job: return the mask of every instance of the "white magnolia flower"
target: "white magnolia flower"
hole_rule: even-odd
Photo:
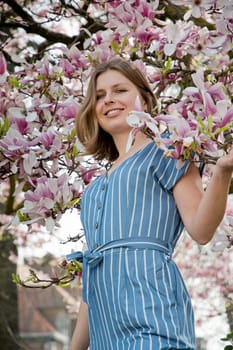
[[[126,151],[127,153],[134,142],[134,141],[136,133],[142,129],[143,128],[149,128],[155,135],[159,134],[159,131],[157,126],[157,122],[152,118],[150,114],[142,111],[134,110],[136,111],[131,111],[127,117],[126,118],[127,123],[133,128],[130,132],[129,135],[126,147]]]
[[[22,157],[24,158],[23,163],[24,169],[26,173],[30,175],[31,173],[32,175],[32,170],[35,165],[37,161],[37,158],[35,153],[33,152],[29,152],[28,154],[24,154]]]
[[[127,117],[126,118],[128,124],[134,128],[138,128],[139,129],[144,127],[148,127],[154,134],[157,134],[159,131],[157,126],[157,122],[152,118],[150,114],[142,111],[131,111]]]

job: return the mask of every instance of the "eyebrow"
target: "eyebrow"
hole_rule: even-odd
[[[111,86],[112,89],[113,87],[113,89],[119,86],[126,85],[127,86],[128,85],[127,82],[121,82],[123,83],[118,83]],[[103,91],[105,91],[105,89],[100,89],[96,90],[97,93]]]

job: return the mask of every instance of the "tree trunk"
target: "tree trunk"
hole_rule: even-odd
[[[17,285],[12,282],[12,273],[16,273],[16,265],[8,259],[11,252],[16,253],[16,247],[13,241],[13,236],[7,232],[4,232],[2,236],[0,236],[0,343],[4,350],[15,350],[20,349],[17,339],[18,339],[18,310]]]
[[[229,301],[226,306],[226,310],[228,321],[229,326],[230,330],[230,332],[233,332],[233,299]]]

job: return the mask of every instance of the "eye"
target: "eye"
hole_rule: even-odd
[[[96,101],[97,101],[104,97],[104,95],[102,94],[98,94],[100,95],[96,95]]]
[[[118,88],[118,90],[117,88],[115,92],[118,93],[122,93],[127,92],[127,89],[123,88]]]

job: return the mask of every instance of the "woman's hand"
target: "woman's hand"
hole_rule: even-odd
[[[216,163],[216,171],[220,170],[228,173],[232,173],[233,171],[233,146],[232,148],[228,154],[221,157],[221,159],[220,157]]]

